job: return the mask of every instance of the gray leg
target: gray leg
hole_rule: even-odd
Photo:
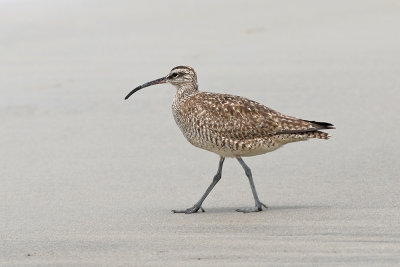
[[[245,171],[247,177],[248,177],[250,185],[253,195],[255,202],[255,206],[254,208],[242,209],[238,209],[235,211],[247,213],[250,212],[255,212],[262,211],[262,207],[263,205],[266,209],[267,207],[265,204],[261,203],[258,197],[254,183],[252,176],[251,170],[250,169],[245,163],[242,159],[241,157],[237,157],[237,159]]]
[[[225,159],[224,157],[220,157],[219,165],[217,173],[214,177],[212,182],[209,186],[206,191],[201,198],[193,207],[183,210],[172,210],[173,213],[187,213],[185,214],[196,213],[200,208],[204,213],[204,209],[201,206],[203,202],[211,191],[221,178],[223,164]]]

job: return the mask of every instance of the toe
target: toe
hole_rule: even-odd
[[[188,208],[190,209],[186,209],[185,213],[188,214],[197,213],[198,209],[199,208]]]
[[[188,214],[197,213],[199,209],[203,210],[201,211],[204,212],[204,209],[201,207],[194,206],[192,207],[187,209],[181,210],[172,210],[173,213],[183,213]]]
[[[253,212],[257,212],[262,211],[262,209],[263,205],[266,209],[267,207],[263,204],[261,203],[255,206],[255,207],[244,209],[236,209],[237,212],[248,213]]]
[[[255,206],[254,208],[240,209],[236,209],[237,212],[247,213],[259,211],[258,210]]]
[[[172,213],[186,213],[187,211],[187,209],[183,210],[171,210]]]

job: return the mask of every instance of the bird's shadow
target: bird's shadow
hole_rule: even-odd
[[[270,205],[267,209],[263,208],[263,211],[259,212],[253,212],[253,214],[259,214],[271,212],[275,211],[288,210],[292,210],[311,209],[319,209],[330,208],[330,206],[322,205],[292,205],[294,206],[286,205],[278,206],[274,205]],[[242,207],[237,206],[235,207],[224,207],[208,208],[204,208],[205,211],[204,214],[211,213],[211,214],[220,213],[236,213],[240,214],[243,212],[238,212],[235,210],[239,209],[248,208],[250,207]],[[203,214],[203,212],[199,211],[198,214]]]

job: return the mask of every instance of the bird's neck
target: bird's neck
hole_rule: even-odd
[[[190,84],[186,85],[182,85],[178,87],[177,86],[177,90],[175,98],[177,100],[183,100],[192,95],[198,92],[198,85],[196,84]]]

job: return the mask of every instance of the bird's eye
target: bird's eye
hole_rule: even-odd
[[[179,75],[177,73],[173,73],[171,76],[174,78],[175,78]]]

